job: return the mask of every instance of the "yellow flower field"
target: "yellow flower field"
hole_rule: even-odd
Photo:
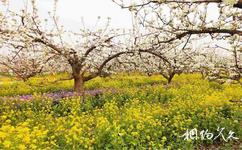
[[[21,150],[36,149],[113,149],[194,149],[198,148],[216,146],[222,149],[233,149],[233,145],[241,148],[242,128],[241,129],[242,117],[242,113],[241,104],[229,101],[242,99],[242,87],[237,84],[225,84],[221,85],[217,83],[204,80],[197,74],[193,74],[176,76],[173,82],[168,86],[164,84],[163,79],[159,76],[148,77],[137,74],[132,75],[117,75],[110,78],[97,78],[87,83],[86,88],[90,90],[100,88],[109,89],[105,92],[94,96],[86,96],[85,101],[81,103],[82,97],[68,97],[60,99],[54,104],[55,99],[50,97],[43,97],[39,94],[45,92],[52,87],[52,91],[57,91],[63,87],[67,90],[71,88],[69,81],[62,82],[55,86],[37,87],[34,89],[29,89],[27,84],[19,81],[12,83],[15,88],[17,95],[23,91],[23,94],[34,94],[33,99],[27,101],[19,100],[11,90],[6,81],[0,88],[2,97],[0,108],[0,149],[5,149],[12,150],[19,149]],[[199,135],[197,139],[185,139],[183,135],[188,131],[195,129],[199,131],[206,130],[210,133],[214,133],[213,137],[219,135],[218,128],[224,128],[222,134],[215,139],[202,139]],[[37,84],[39,83],[38,79],[34,78],[30,82]],[[229,139],[230,131],[235,133]],[[109,92],[110,89],[116,89],[114,92]],[[12,97],[8,101],[6,97]]]

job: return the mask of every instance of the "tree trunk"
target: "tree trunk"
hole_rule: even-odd
[[[168,84],[170,84],[172,80],[176,73],[172,72],[174,73],[170,73],[167,79]]]
[[[173,78],[173,76],[169,76],[169,78],[167,80],[168,84],[170,84]]]
[[[84,92],[84,83],[83,79],[80,75],[75,77],[74,78],[74,92],[76,92],[78,94],[82,94],[83,96]]]

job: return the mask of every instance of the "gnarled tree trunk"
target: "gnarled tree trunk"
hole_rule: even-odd
[[[73,66],[72,64],[72,74],[74,81],[74,92],[76,92],[76,94],[82,94],[83,96],[84,92],[84,79],[82,74],[81,73],[81,67],[78,67],[80,66],[74,64]]]
[[[83,77],[79,75],[80,76],[74,76],[74,91],[77,93],[83,94],[84,92],[84,82]]]

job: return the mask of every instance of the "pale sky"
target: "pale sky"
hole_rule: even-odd
[[[57,16],[60,16],[60,20],[63,25],[69,30],[78,29],[80,28],[82,23],[81,18],[83,18],[86,25],[91,27],[96,25],[97,19],[99,15],[101,18],[100,22],[106,22],[107,18],[110,17],[111,19],[111,24],[110,26],[114,28],[131,28],[132,26],[132,18],[130,12],[126,9],[121,9],[118,5],[114,3],[110,0],[58,0],[57,12]],[[47,16],[48,12],[53,10],[53,0],[39,0],[37,6],[39,7],[39,11],[41,16]],[[23,7],[23,3],[27,1],[27,0],[10,0],[10,6],[11,10],[22,9]],[[28,0],[29,4],[32,0]]]

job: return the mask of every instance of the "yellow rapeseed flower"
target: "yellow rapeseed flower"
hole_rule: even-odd
[[[3,142],[3,145],[5,148],[9,148],[11,146],[11,142],[7,140]]]
[[[22,144],[18,146],[19,150],[25,150],[26,149],[25,145]]]

